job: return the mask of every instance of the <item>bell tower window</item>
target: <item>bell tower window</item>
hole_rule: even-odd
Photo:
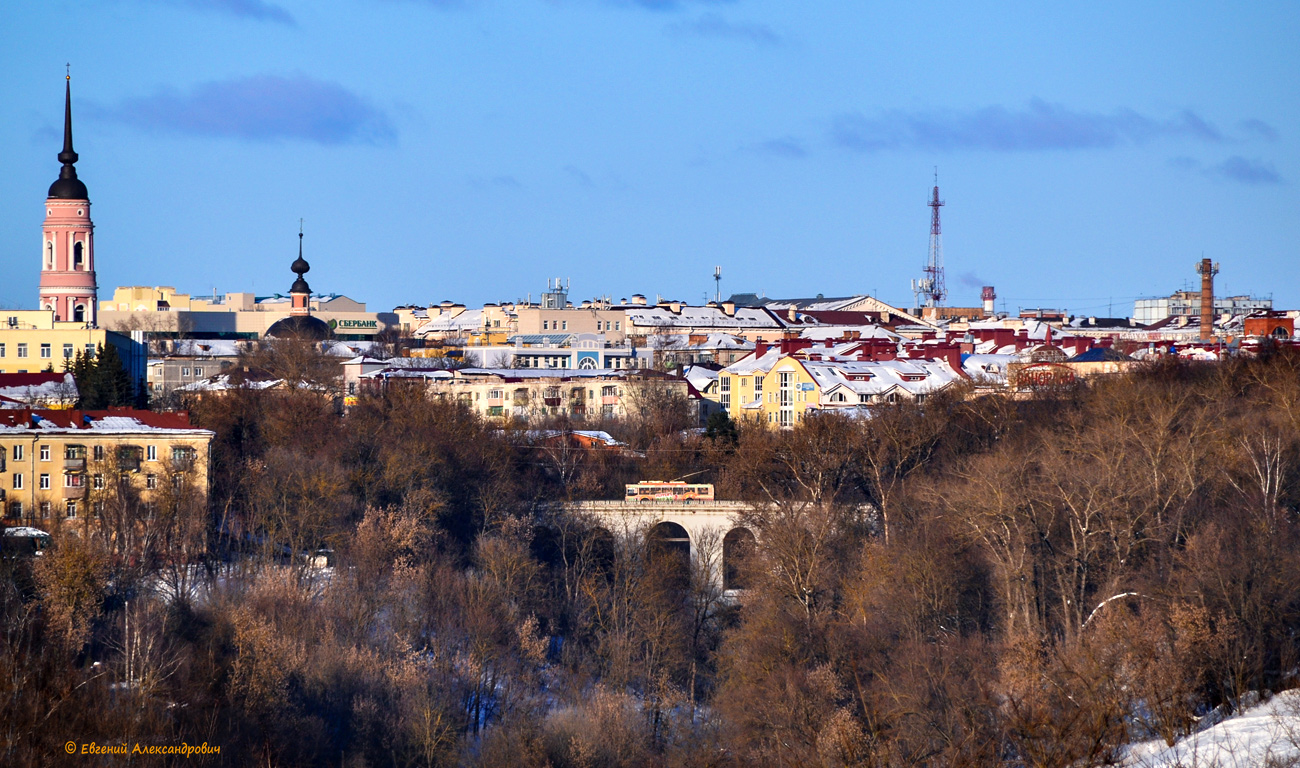
[[[85,305],[79,304],[75,306],[73,313],[73,321],[79,323],[85,322]]]
[[[46,270],[53,270],[54,266],[54,243],[51,241],[47,241],[46,246]]]
[[[84,268],[83,249],[83,242],[79,241],[74,244],[73,253],[73,263],[72,268],[75,270],[80,270]]]

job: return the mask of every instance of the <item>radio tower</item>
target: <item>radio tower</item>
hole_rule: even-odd
[[[932,209],[928,261],[924,269],[925,277],[919,280],[912,280],[912,286],[917,308],[940,306],[946,297],[940,217],[939,210],[945,203],[939,199],[936,168],[935,175],[935,185],[932,191],[932,197],[928,205]]]

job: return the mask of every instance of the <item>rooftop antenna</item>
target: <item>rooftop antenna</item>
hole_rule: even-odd
[[[714,278],[715,282],[715,303],[720,303],[720,290],[721,270],[721,266],[715,266]]]

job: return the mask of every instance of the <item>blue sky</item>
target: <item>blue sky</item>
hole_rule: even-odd
[[[1135,296],[1164,294],[1196,280],[1192,265],[1203,254],[1222,263],[1219,291],[1271,294],[1282,307],[1300,307],[1300,136],[1300,5],[1294,2],[1143,4],[990,4],[732,0],[48,0],[0,5],[0,305],[35,306],[44,191],[57,175],[64,62],[72,62],[78,167],[93,200],[101,298],[118,285],[162,284],[197,293],[288,290],[299,218],[304,218],[313,289],[346,293],[378,309],[450,299],[471,303],[537,296],[550,276],[571,277],[574,297],[649,295],[701,301],[721,265],[723,293],[752,291],[774,296],[868,293],[905,305],[926,257],[932,168],[939,168],[950,304],[974,304],[981,284],[993,284],[1007,307],[1058,306],[1086,314],[1127,313]]]

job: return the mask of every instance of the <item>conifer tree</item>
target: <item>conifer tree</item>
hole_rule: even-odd
[[[72,367],[79,391],[79,409],[96,410],[114,406],[130,406],[136,403],[131,380],[115,347],[111,345],[100,345],[93,359],[79,354]]]

